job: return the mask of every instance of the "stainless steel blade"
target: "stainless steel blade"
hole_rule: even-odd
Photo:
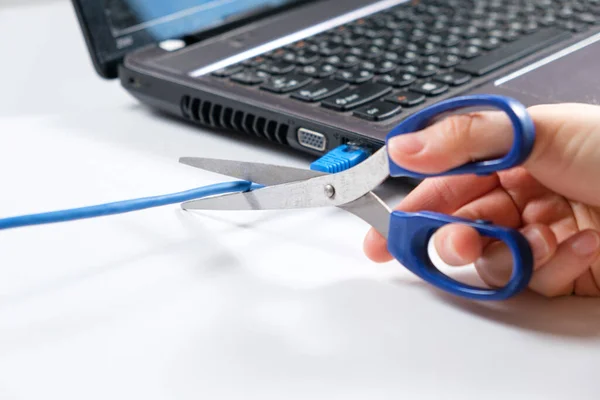
[[[218,197],[195,200],[184,203],[182,207],[188,210],[194,209],[211,210],[262,210],[307,208],[345,205],[363,196],[382,183],[389,177],[389,162],[385,145],[372,156],[357,166],[337,174],[327,174],[301,181],[276,185],[248,192]]]
[[[391,209],[375,194],[372,191],[351,202],[338,207],[358,217],[370,225],[386,239],[389,237],[389,226],[391,213]]]
[[[267,186],[276,185],[310,179],[319,176],[325,175],[325,173],[309,170],[283,166],[258,163],[227,160],[207,158],[187,157],[182,157],[179,161],[183,164],[204,170],[236,178],[241,180],[245,180]]]
[[[357,199],[349,203],[337,207],[346,211],[352,214],[366,222],[387,239],[389,234],[389,225],[391,210],[377,195],[372,192],[368,193]],[[202,206],[206,202],[208,207],[195,208],[196,210],[200,209],[207,210],[225,210],[220,204],[231,201],[227,197],[233,196],[229,194],[223,195],[203,200]],[[244,207],[235,207],[236,202],[231,204],[235,204],[229,209],[238,210],[251,210],[260,208],[251,208],[251,203],[245,203]],[[185,202],[182,206],[184,209],[188,209]]]

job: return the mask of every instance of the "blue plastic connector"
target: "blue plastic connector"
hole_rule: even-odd
[[[327,173],[338,173],[353,167],[359,164],[370,156],[370,152],[367,148],[357,145],[349,143],[338,147],[329,152],[319,159],[313,162],[310,166],[311,170]]]

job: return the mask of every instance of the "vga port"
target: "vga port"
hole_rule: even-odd
[[[318,132],[312,131],[304,128],[300,128],[297,133],[298,141],[302,146],[319,151],[325,151],[327,142],[325,135]]]

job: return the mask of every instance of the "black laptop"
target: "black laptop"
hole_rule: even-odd
[[[395,124],[421,108],[449,97],[471,93],[509,94],[527,105],[567,101],[597,103],[600,95],[600,0],[378,0],[73,0],[96,69],[102,77],[120,80],[124,88],[143,103],[204,126],[235,131],[297,149],[318,156],[344,143],[353,142],[375,149],[382,145],[386,135]]]

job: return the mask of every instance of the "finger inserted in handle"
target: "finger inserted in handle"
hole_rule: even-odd
[[[492,95],[471,95],[443,101],[410,116],[393,129],[386,138],[389,152],[393,156],[394,147],[390,140],[399,136],[419,132],[419,135],[411,135],[414,140],[426,142],[422,136],[426,132],[438,132],[431,130],[422,131],[442,115],[470,108],[491,108],[504,114],[511,123],[507,124],[513,128],[512,145],[507,153],[506,138],[491,136],[488,130],[472,139],[473,134],[484,130],[480,127],[468,125],[463,127],[457,127],[452,124],[436,124],[440,129],[451,130],[464,130],[465,132],[448,132],[448,141],[444,135],[437,141],[427,143],[424,150],[415,155],[406,154],[406,160],[413,160],[413,166],[399,166],[390,156],[390,176],[409,176],[421,179],[432,176],[467,174],[485,175],[514,167],[523,163],[530,156],[535,140],[535,131],[533,122],[525,106],[511,98]],[[456,140],[457,133],[463,133],[464,140]],[[407,153],[413,147],[408,142]],[[483,161],[471,161],[483,158]],[[485,156],[498,158],[488,159]],[[454,116],[454,122],[459,120]],[[436,157],[434,153],[441,153]],[[427,162],[427,155],[431,156]],[[398,151],[403,151],[401,146]],[[443,153],[447,147],[447,153]],[[500,129],[504,131],[504,126]]]
[[[442,290],[458,296],[478,300],[503,300],[518,294],[527,287],[533,274],[534,263],[532,251],[525,237],[518,231],[504,227],[496,226],[484,221],[474,221],[432,212],[407,213],[395,210],[391,215],[388,242],[388,248],[391,254],[405,267],[424,280]],[[428,244],[430,239],[439,228],[450,223],[461,223],[475,228],[481,235],[503,241],[511,251],[513,262],[513,268],[510,280],[504,287],[496,289],[481,288],[459,282],[441,272],[433,263],[428,253]]]

